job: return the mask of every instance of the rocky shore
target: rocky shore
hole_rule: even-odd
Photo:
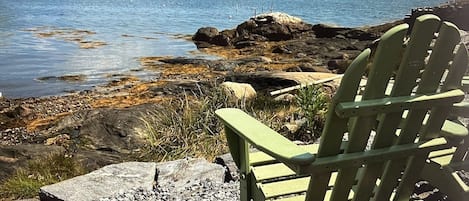
[[[138,131],[144,129],[141,119],[142,115],[161,109],[162,104],[180,99],[188,93],[204,91],[219,85],[223,81],[250,83],[258,93],[265,94],[271,91],[332,76],[338,73],[343,73],[350,62],[364,49],[375,45],[375,41],[384,31],[404,20],[371,27],[352,28],[336,27],[322,24],[312,25],[297,18],[279,12],[266,15],[260,15],[243,22],[234,29],[220,31],[213,27],[205,27],[198,30],[192,38],[201,52],[217,56],[214,60],[194,58],[168,57],[145,57],[139,58],[142,68],[158,72],[159,76],[153,81],[142,81],[132,77],[118,76],[106,86],[100,86],[90,90],[72,93],[63,96],[41,97],[14,99],[0,97],[0,182],[13,174],[18,168],[27,166],[29,160],[39,159],[46,153],[61,153],[75,157],[89,170],[95,170],[106,165],[137,160],[146,142]],[[236,200],[238,182],[216,183],[208,181],[198,183],[188,188],[203,189],[199,195],[204,200]],[[188,200],[188,198],[171,197],[166,188],[156,188],[149,190],[135,189],[130,193],[124,193],[102,200]],[[94,32],[79,30],[84,35],[76,39],[66,37],[70,30],[63,30],[59,33],[53,32],[39,37],[49,37],[58,35],[66,40],[76,41],[82,48],[95,48],[106,43],[87,42],[82,38]],[[469,34],[462,32],[467,44],[469,44]],[[416,195],[427,192],[421,188],[416,190]],[[468,5],[458,5],[457,9],[467,9]],[[417,185],[425,186],[429,185],[423,182]],[[411,18],[420,13],[415,11]],[[212,198],[204,198],[208,193]],[[468,24],[461,24],[462,29]]]

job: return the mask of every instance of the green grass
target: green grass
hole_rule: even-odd
[[[223,125],[215,116],[215,110],[222,108],[229,107],[241,108],[274,129],[279,130],[283,124],[286,115],[280,115],[279,111],[283,111],[291,106],[273,101],[271,97],[260,96],[253,100],[234,100],[225,94],[223,90],[217,87],[213,87],[204,91],[186,93],[183,97],[172,102],[164,104],[161,110],[151,112],[141,118],[144,125],[144,129],[140,131],[141,135],[145,136],[148,143],[141,157],[145,160],[161,161],[165,161],[189,157],[202,157],[208,160],[213,160],[217,156],[228,152],[226,140],[223,134]]]
[[[10,177],[3,182],[0,186],[0,197],[17,199],[24,198],[30,198],[38,195],[39,188],[43,186],[55,183],[80,175],[84,174],[87,172],[81,164],[73,158],[66,156],[63,154],[52,154],[36,160],[29,161],[27,166],[24,168],[20,168]]]
[[[236,103],[229,100],[220,89],[205,93],[201,92],[189,95],[186,92],[183,97],[168,103],[164,104],[161,110],[153,111],[146,115],[141,119],[144,125],[145,130],[140,131],[146,138],[148,143],[145,149],[143,157],[150,160],[159,161],[165,161],[189,157],[204,157],[210,159],[226,151],[226,142],[220,133],[222,129],[222,125],[217,120],[214,115],[215,110],[221,108],[236,105]]]
[[[322,129],[326,107],[330,99],[319,86],[310,86],[298,91],[296,101],[290,102],[275,101],[271,96],[260,94],[253,100],[233,100],[218,87],[213,87],[195,92],[191,91],[187,92],[180,98],[162,105],[161,109],[144,114],[141,119],[144,128],[138,131],[147,139],[147,143],[140,156],[140,160],[166,161],[190,157],[202,157],[212,161],[215,157],[228,152],[227,143],[223,133],[223,124],[215,117],[215,110],[227,107],[240,108],[271,128],[279,132],[291,140],[300,140],[308,142],[316,140],[320,135]],[[285,123],[303,118],[307,119],[306,125],[298,133],[292,134],[284,128]]]

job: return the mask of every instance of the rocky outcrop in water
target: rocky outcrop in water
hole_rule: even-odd
[[[433,7],[427,7],[412,9],[412,13],[405,19],[405,22],[412,24],[418,16],[431,13],[438,15],[442,20],[449,21],[457,25],[461,29],[468,31],[469,29],[469,1],[455,1],[455,2],[443,4],[439,6]]]
[[[282,13],[269,13],[256,16],[240,24],[234,29],[230,30],[226,30],[219,32],[216,28],[210,27],[204,27],[199,29],[192,38],[198,48],[206,48],[214,45],[219,46],[233,46],[237,48],[243,48],[257,45],[256,42],[269,41],[285,41],[293,39],[300,39],[306,37],[315,36],[318,38],[338,38],[357,39],[361,41],[369,41],[377,39],[379,35],[375,33],[366,32],[366,31],[358,29],[330,26],[322,24],[312,25],[302,21],[300,18],[295,17]]]
[[[311,31],[312,25],[304,22],[299,18],[282,13],[271,13],[269,14],[264,14],[256,16],[242,23],[232,30],[225,30],[219,33],[216,28],[210,27],[206,27],[199,29],[192,39],[193,39],[199,48],[209,47],[210,45],[227,46],[233,45],[239,48],[248,46],[253,43],[249,41],[279,41],[292,39],[307,31]]]

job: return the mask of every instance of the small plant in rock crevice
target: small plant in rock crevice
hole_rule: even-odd
[[[328,103],[330,102],[330,99],[323,90],[320,85],[309,85],[299,90],[296,96],[296,103],[300,111],[300,115],[306,119],[305,128],[307,133],[311,133],[313,138],[317,138],[320,137],[321,132],[323,124],[324,124],[325,114],[327,110]]]

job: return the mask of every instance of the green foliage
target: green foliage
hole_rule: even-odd
[[[306,119],[306,127],[308,131],[312,133],[315,137],[319,137],[321,128],[325,117],[325,113],[327,110],[327,106],[330,99],[323,91],[320,85],[309,85],[299,90],[296,99],[297,106],[299,107],[301,113]]]
[[[63,154],[52,154],[40,159],[30,161],[25,168],[20,168],[9,178],[0,185],[0,197],[8,197],[17,199],[20,198],[28,198],[37,196],[40,187],[58,182],[80,175],[85,174],[86,172],[85,168],[77,161],[73,158],[66,156]]]

